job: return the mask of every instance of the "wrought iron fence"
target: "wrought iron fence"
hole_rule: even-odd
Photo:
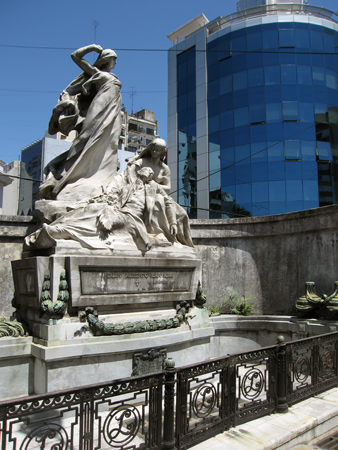
[[[35,449],[70,450],[118,449],[129,450],[184,449],[234,426],[274,412],[286,412],[289,406],[306,398],[338,385],[338,332],[286,343],[281,340],[278,345],[264,348],[254,351],[233,355],[175,369],[172,359],[168,361],[167,370],[154,374],[120,380],[109,383],[0,403],[0,441],[2,450],[31,450]]]

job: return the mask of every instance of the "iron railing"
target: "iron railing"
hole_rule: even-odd
[[[167,370],[158,373],[60,392],[31,397],[0,403],[0,442],[2,450],[31,450],[35,449],[68,450],[120,449],[129,450],[184,449],[232,427],[275,412],[286,412],[290,405],[338,385],[338,332],[286,343],[281,339],[277,345],[212,360],[175,369],[172,360],[168,359]]]

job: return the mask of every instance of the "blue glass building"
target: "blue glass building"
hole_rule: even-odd
[[[172,174],[174,196],[181,205],[185,206],[191,218],[223,218],[249,215],[262,216],[312,208],[338,203],[338,16],[328,10],[304,4],[302,0],[292,4],[273,0],[242,0],[237,5],[237,13],[210,22],[202,15],[175,31],[169,37],[175,44],[169,51],[168,159]]]

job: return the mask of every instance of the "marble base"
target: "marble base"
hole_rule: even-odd
[[[144,255],[132,248],[115,249],[113,253],[109,251],[101,252],[81,248],[77,242],[63,241],[51,250],[54,254],[44,255],[28,255],[23,259],[12,262],[15,291],[15,302],[23,318],[28,321],[34,337],[50,340],[44,333],[42,325],[58,325],[61,331],[51,333],[56,336],[51,340],[62,340],[65,333],[72,333],[79,324],[86,307],[92,306],[101,319],[114,322],[144,320],[154,313],[154,318],[160,318],[164,315],[168,318],[174,316],[177,304],[181,301],[194,302],[201,275],[201,262],[193,248],[176,245],[151,251]],[[70,298],[67,302],[67,309],[63,315],[44,313],[41,308],[43,287],[48,272],[50,275],[50,286],[49,290],[51,302],[56,304],[60,289],[60,274],[65,268]]]

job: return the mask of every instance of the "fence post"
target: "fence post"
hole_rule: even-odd
[[[162,449],[167,450],[176,450],[175,443],[174,415],[175,409],[174,410],[175,394],[175,361],[171,358],[167,358],[166,363],[165,381],[164,406],[164,421],[163,440]]]
[[[276,406],[277,413],[286,413],[288,410],[287,397],[286,399],[287,393],[287,370],[286,351],[286,347],[283,336],[277,336],[277,372],[278,370],[277,377],[277,408]]]

